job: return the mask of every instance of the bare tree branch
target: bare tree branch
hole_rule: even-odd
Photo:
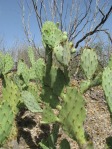
[[[78,27],[87,16],[89,11],[91,7],[92,0],[90,0],[90,3],[88,9],[86,11],[85,15],[82,17],[80,21],[78,21],[78,24],[76,26],[74,30],[73,31],[74,25],[74,23],[71,29],[72,30],[73,30],[69,36],[69,39],[72,40],[74,38],[71,39],[72,36],[75,32]]]
[[[102,18],[99,24],[95,27],[93,31],[87,33],[76,43],[75,48],[77,48],[80,43],[89,36],[90,36],[97,32],[98,30],[97,29],[102,25],[105,23],[109,16],[112,11],[112,5],[106,15]]]
[[[38,24],[40,31],[41,32],[42,23],[42,19],[39,13],[38,12],[38,8],[36,4],[35,0],[32,0],[33,6],[35,11]],[[41,1],[41,3],[42,3],[42,2]]]
[[[111,42],[112,45],[112,38],[110,34],[105,30],[104,31],[107,35],[109,39]]]

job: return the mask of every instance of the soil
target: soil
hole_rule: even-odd
[[[102,89],[101,86],[99,86],[97,87],[91,88],[91,90],[87,91],[84,96],[85,96],[87,113],[87,117],[85,123],[84,122],[84,127],[86,131],[92,140],[94,145],[94,149],[107,149],[106,145],[107,142],[110,146],[108,149],[112,149],[112,144],[111,146],[112,141],[112,125],[109,111],[106,103],[104,94]],[[18,138],[4,145],[5,146],[0,149],[40,149],[38,145],[38,144],[43,138],[47,138],[49,133],[51,129],[51,126],[47,125],[41,125],[40,122],[41,118],[41,114],[37,113],[37,114],[32,113],[29,111],[25,109],[18,114],[18,115],[16,119],[18,128]],[[74,141],[67,136],[63,131],[64,130],[60,129],[58,137],[58,142],[57,140],[56,148],[59,149],[59,144],[63,138],[67,138],[67,139],[70,143],[71,149],[79,149],[79,147],[76,141]]]

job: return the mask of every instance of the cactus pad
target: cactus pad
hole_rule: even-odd
[[[11,70],[14,64],[12,57],[7,53],[6,55],[5,55],[0,52],[0,73],[6,74],[7,73]]]
[[[66,40],[67,36],[68,35],[63,34],[57,27],[53,22],[48,21],[46,22],[45,22],[42,28],[42,36],[44,46],[45,45],[47,45],[51,48],[53,48],[60,43]]]
[[[68,135],[74,139],[76,139],[80,145],[82,145],[86,143],[85,133],[84,131],[83,124],[85,120],[86,117],[85,104],[84,100],[82,96],[77,90],[78,89],[76,89],[72,87],[68,87],[64,90],[64,94],[62,94],[61,98],[62,98],[64,102],[63,103],[62,108],[59,114],[59,118],[62,124],[63,128]]]
[[[46,69],[44,60],[41,58],[40,58],[36,61],[35,66],[36,81],[37,80],[38,80],[42,81],[45,74],[45,71]]]
[[[18,68],[17,73],[18,75],[22,75],[23,79],[26,84],[28,84],[30,79],[30,73],[29,69],[25,63],[21,60],[20,60],[18,64]]]
[[[39,96],[41,92],[41,86],[40,88],[38,83],[38,85],[33,82],[30,82],[28,86],[28,91],[34,96],[37,101],[40,101],[40,97]]]
[[[33,95],[31,93],[27,91],[23,91],[21,94],[22,98],[24,102],[24,103],[28,109],[32,112],[42,112],[42,110],[39,105],[37,101]]]
[[[52,65],[50,72],[49,77],[46,78],[45,81],[48,86],[53,89],[53,91],[56,95],[60,95],[61,92],[64,86],[67,82],[64,75],[63,71],[61,70],[56,66]]]
[[[84,49],[82,55],[81,54],[81,59],[82,67],[84,71],[87,78],[87,79],[91,79],[97,68],[98,62],[96,52],[92,49]]]
[[[7,100],[7,104],[8,102],[11,107],[12,111],[16,114],[17,114],[18,110],[17,106],[20,101],[20,93],[18,87],[14,84],[12,80],[11,81],[8,77],[6,78],[5,79],[6,86],[4,87],[3,88],[3,93],[2,91],[3,97],[3,98],[6,102]]]
[[[90,85],[91,81],[89,80],[86,80],[82,81],[80,85],[80,89],[81,93],[83,93],[87,90]]]
[[[71,50],[68,42],[67,42],[62,46],[63,45],[58,45],[54,47],[54,51],[53,51],[56,58],[58,62],[65,66],[69,66],[68,65],[70,61],[71,55]]]
[[[63,64],[63,57],[64,49],[61,45],[57,45],[56,47],[55,45],[54,51],[53,51],[56,58],[58,62],[61,62],[59,63]]]
[[[42,101],[45,101],[43,102],[48,103],[51,107],[55,108],[59,102],[58,96],[57,95],[53,93],[52,89],[48,87],[43,87],[43,89],[41,95],[40,94]]]
[[[47,104],[46,105],[46,106],[44,110],[43,109],[42,118],[42,123],[49,124],[49,123],[53,123],[59,120],[58,119],[58,118],[54,113],[51,107]]]
[[[30,47],[28,49],[28,55],[32,66],[35,65],[35,58],[33,49]]]
[[[112,69],[111,69],[108,67],[106,67],[103,72],[102,79],[102,85],[106,96],[107,102],[109,106],[111,112],[112,114]]]
[[[14,114],[13,114],[11,106],[9,105],[7,101],[4,101],[0,106],[0,145],[3,145],[6,140],[7,140],[9,135],[10,135],[10,131],[11,131],[14,119]]]

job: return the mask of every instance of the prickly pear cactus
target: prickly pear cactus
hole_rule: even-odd
[[[63,72],[56,66],[52,65],[50,72],[48,79],[47,77],[45,81],[47,85],[51,88],[52,88],[54,93],[59,96],[65,84],[67,84],[67,81]]]
[[[0,106],[0,145],[3,145],[4,143],[8,138],[10,134],[10,130],[11,131],[14,119],[15,115],[14,117],[14,114],[12,110],[12,107],[10,105],[7,101],[3,101],[1,105]]]
[[[64,43],[63,47],[62,45],[58,45],[54,47],[54,51],[53,51],[56,58],[58,62],[65,66],[68,66],[70,61],[71,55],[71,51],[70,50],[72,49],[69,48],[69,44],[67,41],[65,45]]]
[[[36,80],[40,80],[42,83],[43,80],[44,75],[45,77],[45,72],[46,68],[44,60],[41,58],[40,58],[36,61],[35,66],[35,70]]]
[[[17,75],[21,76],[20,75],[22,76],[24,81],[26,84],[26,86],[29,82],[30,78],[30,72],[28,66],[21,60],[19,60],[18,65],[17,71]]]
[[[0,73],[5,74],[9,72],[12,68],[14,64],[12,57],[7,53],[8,54],[4,54],[0,52]]]
[[[91,81],[89,80],[85,80],[81,82],[80,87],[80,92],[83,93],[87,90],[85,89],[88,89],[89,85],[90,87]]]
[[[97,69],[98,63],[96,52],[92,49],[84,49],[82,54],[81,57],[81,61],[82,67],[84,71],[87,78],[87,79],[91,79],[96,70]]]
[[[42,101],[49,104],[52,108],[55,108],[59,102],[59,98],[58,97],[53,91],[51,88],[45,86],[45,88],[44,86],[40,95]]]
[[[39,144],[42,149],[56,149],[56,145],[58,137],[59,129],[59,125],[57,124],[56,123],[53,127],[53,128],[51,132],[47,137],[47,139],[43,139]],[[67,149],[68,149],[68,148],[67,147]]]
[[[55,46],[64,41],[66,41],[67,37],[67,35],[63,34],[57,27],[53,22],[48,21],[46,22],[45,22],[42,28],[42,35],[43,43],[44,45],[48,45],[49,47],[53,49]]]
[[[63,57],[64,49],[61,45],[57,45],[56,47],[55,45],[54,51],[54,55],[56,58],[58,62],[63,63]]]
[[[33,49],[30,47],[28,49],[28,55],[32,66],[35,65],[35,57]]]
[[[68,40],[67,33],[65,32],[63,32],[57,28],[57,26],[52,22],[49,21],[45,22],[45,23],[42,28],[42,36],[43,42],[47,51],[48,47],[52,50],[48,52],[50,53],[53,52],[53,54],[56,58],[58,62],[64,66],[68,66],[71,58],[71,54],[75,52],[77,50],[73,47],[73,43],[72,42],[68,42]]]
[[[83,126],[83,124],[85,120],[86,116],[85,103],[84,99],[80,93],[79,94],[78,90],[72,87],[66,87],[66,89],[64,89],[64,92],[61,97],[64,102],[63,102],[61,110],[59,114],[59,118],[62,124],[62,126],[64,130],[68,135],[74,139],[76,139],[81,147],[85,145],[86,143],[87,145],[87,141],[85,136],[85,132]]]
[[[39,98],[42,88],[40,84],[37,85],[36,83],[32,82],[31,81],[28,85],[28,89],[27,89],[35,98],[38,102],[41,101],[40,96]]]
[[[108,67],[106,67],[103,72],[102,79],[102,85],[106,96],[107,102],[109,106],[111,112],[112,114],[112,69],[111,69]]]
[[[13,81],[17,86],[20,91],[21,91],[26,87],[26,83],[25,85],[24,80],[21,80],[20,76],[16,74],[13,76],[13,80],[12,78]]]
[[[51,107],[47,104],[46,105],[46,106],[44,110],[43,111],[42,116],[43,114],[42,119],[42,123],[48,124],[52,123],[57,122],[59,121],[58,117],[55,115]]]
[[[20,93],[18,87],[14,84],[12,80],[9,79],[11,78],[5,77],[5,85],[7,86],[3,87],[2,95],[3,93],[3,100],[7,101],[9,105],[10,105],[12,110],[14,113],[15,114],[17,114],[18,110],[17,106],[20,101],[21,101],[20,97]]]
[[[27,91],[23,91],[21,94],[22,100],[23,98],[24,103],[29,110],[33,112],[42,112],[42,110],[39,105],[37,101],[33,95],[31,93]]]
[[[29,48],[29,49],[28,51],[31,64],[31,66],[29,69],[28,67],[21,59],[20,62],[19,60],[17,73],[20,77],[21,75],[26,85],[28,86],[30,80],[42,81],[41,82],[43,81],[43,77],[45,74],[45,69],[46,71],[45,64],[45,63],[43,59],[41,58],[39,58],[36,62],[34,55],[33,49]]]

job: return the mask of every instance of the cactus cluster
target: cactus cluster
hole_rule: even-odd
[[[57,95],[62,101],[59,100],[58,105],[54,108],[58,108],[59,112],[60,113],[56,116],[53,111],[51,107],[48,106],[55,101],[50,100],[50,102],[47,106],[43,112],[43,121],[41,122],[48,123],[52,123],[56,122],[60,123],[62,127],[68,135],[74,139],[76,139],[81,147],[86,145],[88,146],[87,140],[83,126],[86,116],[85,104],[84,99],[82,95],[78,90],[73,87],[68,86],[70,85],[68,66],[72,55],[72,53],[76,51],[75,50],[72,43],[68,41],[67,36],[67,34],[60,31],[59,30],[56,25],[52,24],[54,23],[47,22],[43,25],[42,32],[43,36],[43,42],[46,49],[46,50],[51,49],[49,52],[52,53],[50,57],[51,59],[49,62],[50,65],[49,70],[46,66],[46,70],[48,70],[47,82],[47,86],[48,84],[51,89],[51,93],[52,92]],[[86,74],[90,73],[87,77],[88,79],[91,78],[97,66],[97,62],[96,60],[95,65],[93,64],[96,59],[96,56],[94,52],[93,53],[86,51],[86,55],[82,56],[82,60],[84,56],[85,60],[83,64],[88,66],[85,56],[87,59],[89,54],[92,58],[92,65],[94,65],[94,67],[92,71],[89,67],[89,69],[85,70]],[[61,65],[61,66],[54,63],[54,57]],[[53,30],[51,30],[51,26],[53,26]],[[52,94],[47,91],[48,94],[52,95]]]
[[[102,83],[110,110],[112,113],[112,92],[111,94],[112,86],[112,59],[111,57],[108,66],[104,70],[102,74],[102,72],[93,77],[95,73],[98,66],[98,59],[96,53],[93,49],[89,49],[85,48],[81,55],[81,65],[83,70],[85,74],[86,79],[81,82],[79,88],[71,85],[70,77],[69,72],[69,65],[72,55],[75,51],[75,48],[73,47],[73,43],[68,41],[67,33],[60,30],[58,25],[53,23],[54,22],[46,21],[42,28],[42,38],[43,44],[45,48],[45,59],[39,58],[37,61],[35,57],[34,50],[30,47],[28,50],[28,54],[30,62],[30,66],[27,66],[23,60],[19,60],[16,73],[10,75],[10,71],[13,66],[13,61],[10,55],[0,53],[0,73],[2,77],[3,81],[3,88],[2,92],[3,96],[0,100],[0,145],[4,144],[4,143],[10,136],[13,132],[13,127],[15,127],[15,119],[16,115],[19,110],[19,103],[21,103],[27,107],[30,111],[42,113],[42,119],[41,123],[45,123],[49,124],[53,123],[56,127],[50,135],[47,143],[43,140],[39,145],[43,148],[53,148],[57,140],[58,132],[60,126],[72,139],[77,141],[81,149],[92,149],[94,145],[90,142],[90,138],[86,138],[86,133],[83,125],[86,118],[85,97],[84,99],[83,93],[91,87]],[[60,144],[60,148],[64,149],[66,143],[69,149],[70,149],[70,145],[65,138]],[[56,115],[54,111],[58,111]],[[39,105],[43,105],[42,107]]]
[[[31,66],[30,68],[27,66],[23,60],[19,60],[17,70],[17,75],[22,76],[23,79],[25,84],[28,86],[28,85],[30,81],[31,80],[42,81],[43,77],[45,73],[45,63],[43,59],[41,58],[40,57],[37,61],[36,59],[35,61],[34,52],[30,47],[28,50],[28,55],[30,60]]]

